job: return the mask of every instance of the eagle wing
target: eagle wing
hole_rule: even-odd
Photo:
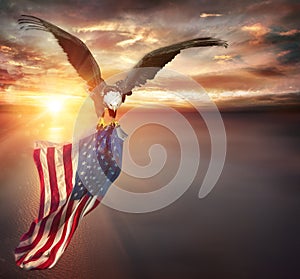
[[[22,15],[18,20],[21,29],[28,30],[37,30],[44,31],[52,33],[66,54],[69,62],[75,69],[80,77],[84,79],[87,83],[90,92],[92,92],[92,98],[94,102],[97,115],[101,115],[104,109],[102,104],[102,100],[99,100],[102,98],[97,89],[103,87],[105,84],[104,80],[101,77],[101,72],[99,67],[96,61],[88,48],[80,39],[58,27],[44,20],[34,16],[28,15]]]
[[[160,70],[168,63],[175,58],[175,56],[181,52],[182,50],[194,47],[221,46],[227,47],[228,46],[227,42],[222,40],[210,37],[206,37],[204,38],[198,38],[181,42],[157,49],[145,55],[133,68],[128,74],[126,78],[121,82],[120,86],[122,89],[124,95],[130,95],[133,88],[139,87],[145,84],[149,80],[153,79]]]

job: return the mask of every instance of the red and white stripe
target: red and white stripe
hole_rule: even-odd
[[[34,151],[34,159],[38,172],[40,180],[40,204],[38,218],[33,221],[28,232],[21,237],[19,245],[15,250],[15,256],[16,264],[24,269],[43,269],[53,267],[61,256],[68,245],[82,217],[94,209],[99,203],[99,198],[86,195],[79,200],[71,200],[71,194],[73,187],[73,172],[76,162],[74,152],[72,156],[72,144],[61,145],[53,144],[46,142],[39,142],[37,147]]]

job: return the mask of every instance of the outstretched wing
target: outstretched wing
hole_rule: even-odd
[[[83,78],[87,83],[91,92],[95,87],[100,85],[104,81],[101,77],[100,69],[96,61],[88,48],[81,40],[58,27],[46,21],[34,16],[28,15],[23,15],[18,19],[18,23],[21,25],[21,29],[30,30],[39,30],[48,32],[52,33],[57,40],[59,44],[67,55],[68,59],[71,64],[75,69],[81,78]]]
[[[124,95],[129,95],[132,89],[140,86],[145,84],[148,80],[153,79],[158,72],[160,70],[176,56],[182,50],[189,48],[196,47],[219,46],[224,46],[225,48],[228,46],[227,42],[219,39],[208,37],[203,38],[198,38],[178,43],[157,49],[145,55],[134,67],[129,73],[125,79],[125,80],[121,82],[120,86],[122,89]]]

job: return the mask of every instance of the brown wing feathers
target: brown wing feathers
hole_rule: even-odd
[[[103,82],[101,75],[100,69],[96,61],[87,47],[81,40],[60,28],[46,21],[36,17],[27,15],[22,15],[18,22],[22,29],[29,30],[37,30],[44,31],[52,33],[57,40],[59,44],[67,55],[68,59],[71,64],[75,69],[79,75],[81,77],[86,81],[89,86],[90,90],[91,90],[101,83]]]

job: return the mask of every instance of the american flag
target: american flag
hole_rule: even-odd
[[[52,268],[57,262],[67,247],[81,219],[91,211],[96,208],[107,191],[109,187],[119,175],[121,170],[123,142],[127,135],[121,130],[120,126],[109,125],[99,129],[96,133],[89,136],[80,141],[77,145],[67,144],[54,144],[47,142],[38,142],[33,154],[34,159],[40,179],[40,204],[38,216],[32,223],[27,233],[22,236],[19,244],[15,250],[15,256],[16,264],[22,268],[27,270]]]

